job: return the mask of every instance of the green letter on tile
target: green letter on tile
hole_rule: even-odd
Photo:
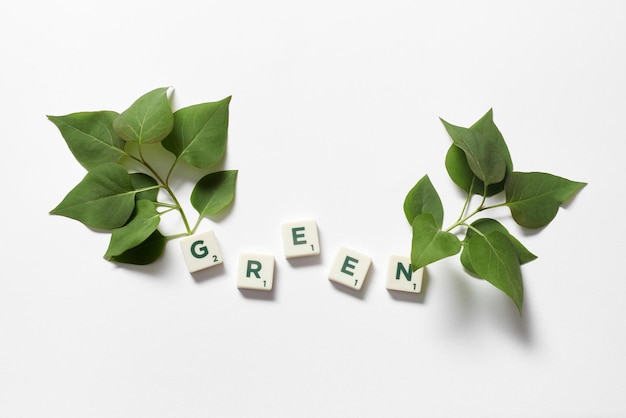
[[[406,270],[401,262],[398,262],[397,265],[396,276],[396,280],[400,280],[400,274],[402,273],[408,281],[411,281],[412,277],[412,269],[410,265],[409,264],[408,270]]]
[[[349,275],[353,277],[354,273],[355,272],[347,270],[348,268],[353,269],[357,266],[353,264],[349,264],[352,262],[357,263],[359,262],[359,260],[349,256],[346,256],[342,267],[341,272]]]
[[[293,242],[294,245],[306,244],[306,240],[299,240],[299,238],[302,238],[306,236],[302,233],[298,233],[305,230],[305,227],[295,227],[297,228],[292,228],[292,232]]]
[[[259,273],[262,267],[262,266],[261,262],[252,260],[248,260],[247,266],[246,277],[250,278],[252,273],[253,274],[255,275],[257,279],[261,278]]]
[[[191,251],[192,255],[196,258],[203,258],[207,256],[208,254],[208,250],[206,246],[203,246],[199,248],[199,252],[196,251],[197,246],[205,244],[203,240],[198,240],[193,243],[191,247]]]

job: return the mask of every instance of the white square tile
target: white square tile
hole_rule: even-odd
[[[207,231],[179,239],[179,241],[188,270],[192,273],[200,270],[223,263],[222,255],[217,241],[213,231]]]
[[[410,257],[393,255],[389,258],[389,262],[386,283],[386,288],[392,290],[414,293],[420,293],[422,288],[423,272],[423,267],[413,272],[411,266]]]
[[[339,250],[331,267],[329,274],[329,279],[334,282],[338,283],[357,290],[360,290],[364,282],[371,263],[371,257],[343,246]]]
[[[303,256],[320,255],[320,250],[319,239],[317,226],[315,220],[304,220],[306,221],[290,222],[282,224],[282,233],[284,253],[286,258],[303,257]]]
[[[273,255],[250,253],[240,254],[239,260],[237,280],[237,287],[241,289],[249,289],[269,291],[273,288],[274,264],[275,260]]]

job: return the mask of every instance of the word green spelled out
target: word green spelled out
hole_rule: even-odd
[[[111,111],[92,111],[47,117],[57,127],[75,158],[88,171],[84,177],[50,213],[74,219],[93,229],[108,231],[111,235],[104,258],[115,263],[150,264],[161,256],[168,240],[178,237],[189,271],[193,272],[223,263],[221,252],[213,231],[195,234],[202,219],[217,216],[233,202],[238,170],[211,171],[224,159],[227,142],[230,97],[214,102],[201,103],[172,111],[167,88],[158,88],[143,95],[122,113]],[[420,293],[424,266],[460,252],[460,262],[467,272],[490,283],[510,297],[521,314],[523,301],[522,265],[537,258],[497,220],[478,216],[489,209],[508,207],[513,220],[523,228],[542,229],[554,219],[560,206],[586,185],[547,173],[514,171],[508,148],[490,110],[468,129],[441,120],[452,141],[445,159],[445,167],[451,179],[467,195],[458,219],[448,227],[443,227],[444,211],[441,199],[427,175],[423,176],[408,193],[404,201],[404,213],[413,231],[410,257],[395,256],[390,259],[387,288]],[[343,246],[335,258],[329,276],[331,281],[360,291],[371,263],[370,257]],[[321,254],[315,220],[283,224],[282,230],[285,258],[300,257]],[[274,259],[272,255],[242,254],[239,265],[238,288],[272,290]],[[186,164],[205,172],[195,184],[189,197],[191,205],[198,211],[197,221],[192,226],[171,184],[178,164]],[[185,232],[165,236],[159,231],[160,217],[171,212],[178,212]],[[477,195],[479,199],[478,206],[471,208],[472,199]]]

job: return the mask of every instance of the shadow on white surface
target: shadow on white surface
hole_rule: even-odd
[[[224,276],[226,273],[225,269],[224,264],[220,264],[215,266],[192,273],[190,273],[193,278],[195,282],[199,284],[220,276]]]
[[[365,300],[370,287],[372,281],[376,275],[374,262],[373,264],[372,262],[367,273],[366,279],[362,286],[360,290],[357,290],[341,284],[334,282],[330,280],[329,281],[333,286],[336,289],[341,292],[354,297],[361,300]]]
[[[426,297],[428,290],[429,278],[429,274],[428,269],[424,269],[422,280],[422,288],[420,293],[416,293],[406,292],[389,289],[387,291],[394,301],[414,303],[421,304],[425,304]]]
[[[265,301],[275,301],[276,299],[277,286],[279,285],[280,280],[276,280],[279,275],[280,269],[277,262],[274,265],[274,276],[272,285],[272,289],[268,291],[266,290],[245,289],[239,288],[238,289],[241,295],[246,299],[253,299]]]
[[[448,328],[455,333],[466,335],[476,334],[480,327],[484,327],[488,323],[512,335],[522,343],[528,346],[533,345],[531,322],[531,312],[532,308],[528,302],[528,297],[526,293],[523,308],[523,315],[520,314],[512,301],[498,289],[486,282],[482,283],[474,283],[470,281],[483,281],[460,271],[454,272],[450,270],[447,279],[453,282],[445,290],[452,301],[449,305],[445,319]],[[474,284],[484,285],[484,290]]]

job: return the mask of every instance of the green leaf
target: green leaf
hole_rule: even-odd
[[[165,248],[168,239],[162,235],[157,229],[143,242],[137,246],[126,251],[120,255],[112,256],[109,261],[131,264],[138,265],[147,265],[157,260],[162,254]]]
[[[115,256],[119,256],[128,250],[136,247],[146,240],[158,227],[160,220],[160,215],[157,211],[153,202],[144,199],[137,201],[134,214],[128,223],[122,227],[113,229],[109,246],[104,256],[105,259],[110,260]]]
[[[226,149],[229,114],[229,104],[232,97],[228,97],[220,101],[199,104],[180,109],[174,113],[174,127],[172,131],[163,141],[163,146],[177,157],[198,168],[207,168],[219,162],[223,159]]]
[[[462,149],[453,144],[449,148],[445,160],[445,166],[450,178],[452,179],[454,183],[467,193],[482,194],[484,187],[484,183],[477,178],[469,166],[465,153]]]
[[[116,118],[113,123],[113,127],[120,137],[126,141],[135,142],[139,144],[150,143],[157,143],[161,141],[172,131],[174,119],[167,93],[168,88],[158,88],[142,96],[138,99],[125,111]]]
[[[404,210],[408,223],[412,224],[415,217],[424,213],[428,213],[432,214],[436,224],[441,229],[444,215],[442,203],[438,194],[427,175],[424,175],[409,192],[406,197],[404,203]]]
[[[455,184],[467,193],[482,195],[485,193],[485,189],[484,182],[479,179],[473,172],[469,166],[465,152],[452,143],[446,155],[445,164],[448,174]],[[487,186],[486,196],[492,196],[501,192],[504,188],[504,181]]]
[[[190,199],[193,206],[198,212],[201,217],[216,215],[233,201],[235,194],[235,187],[238,170],[227,170],[208,174],[198,181],[192,192]]]
[[[96,167],[89,172],[78,185],[74,187],[57,207],[52,210],[50,214],[68,217],[79,221],[89,227],[109,230],[123,226],[131,215],[135,206],[135,197],[136,191],[133,187],[130,176],[124,168],[115,164],[103,164]]]
[[[473,131],[481,134],[490,141],[496,145],[502,155],[504,156],[507,168],[507,173],[513,172],[513,162],[510,153],[503,136],[493,120],[493,111],[491,108],[487,113],[471,126],[469,129]]]
[[[411,255],[411,265],[414,271],[431,263],[456,254],[461,250],[461,243],[456,235],[441,230],[431,213],[424,213],[415,217],[412,224],[413,231]]]
[[[508,236],[499,231],[495,231],[485,235],[479,234],[473,235],[467,244],[471,263],[477,275],[489,282],[509,296],[513,301],[521,314],[523,299],[523,286],[519,258],[515,248]]]
[[[106,163],[116,163],[126,154],[123,149],[124,141],[113,131],[113,121],[119,114],[112,111],[100,111],[98,112],[82,112],[70,114],[63,116],[47,116],[49,120],[55,124],[61,133],[73,155],[80,164],[88,170],[98,165]]]
[[[478,179],[489,185],[498,183],[504,180],[510,160],[506,146],[495,134],[495,130],[485,128],[484,118],[488,118],[489,112],[472,128],[465,128],[453,125],[442,119],[440,119],[456,146],[463,150],[465,154],[469,168]]]
[[[136,201],[143,199],[151,201],[155,203],[158,197],[159,190],[157,181],[152,177],[146,174],[142,173],[131,173],[130,176],[132,185],[134,189],[138,191],[136,195]]]
[[[557,214],[559,206],[587,184],[573,181],[547,173],[535,172],[526,173],[518,172],[513,172],[507,179],[505,187],[506,203],[510,210],[513,218],[519,225],[530,228],[540,228],[550,223]]]
[[[524,264],[537,258],[538,257],[531,252],[518,240],[499,222],[493,219],[487,218],[477,220],[471,224],[471,228],[468,228],[464,242],[466,245],[472,237],[477,234],[476,230],[485,235],[487,235],[492,232],[500,232],[506,236],[513,245],[517,254],[520,264]],[[471,273],[476,274],[476,272],[471,263],[467,246],[464,246],[460,259],[464,267]]]

